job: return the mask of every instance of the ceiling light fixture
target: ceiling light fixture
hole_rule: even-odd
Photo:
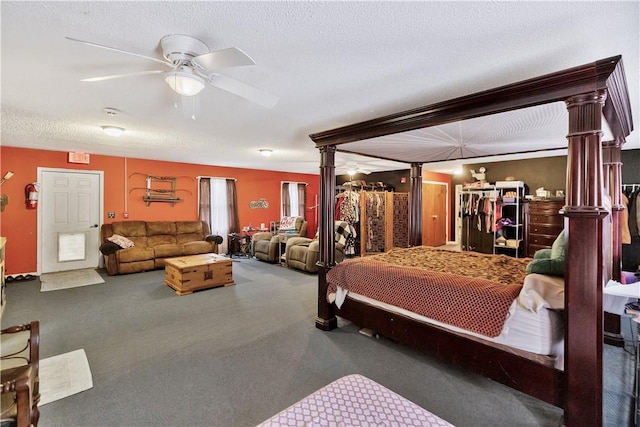
[[[174,91],[183,96],[193,96],[199,93],[205,86],[204,79],[193,73],[189,68],[182,67],[175,71],[170,71],[165,74],[165,80]]]
[[[266,157],[270,157],[273,151],[274,150],[268,149],[260,149],[259,151],[262,156]]]
[[[124,133],[125,129],[120,127],[112,126],[101,126],[101,127],[105,133],[106,134],[110,136],[117,137],[121,136]]]
[[[357,172],[356,170],[350,169],[351,170],[347,170],[347,174],[351,176],[355,175]]]

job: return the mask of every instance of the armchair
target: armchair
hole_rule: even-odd
[[[34,321],[29,324],[9,327],[0,331],[2,368],[1,375],[2,388],[1,395],[1,419],[2,425],[21,427],[37,426],[40,413],[37,405],[40,399],[39,388],[39,321]]]
[[[312,239],[302,237],[298,237],[287,240],[286,247],[286,263],[287,267],[297,269],[311,273],[315,273],[319,270],[316,264],[319,258],[319,245],[318,234]],[[335,261],[340,262],[344,260],[344,247],[346,240],[351,234],[349,225],[344,221],[335,221]]]
[[[251,254],[257,259],[273,263],[276,262],[281,254],[280,244],[284,244],[288,239],[307,235],[306,234],[307,223],[302,216],[295,217],[283,217],[280,221],[280,227],[276,233],[266,232],[256,233],[253,237],[251,247]]]

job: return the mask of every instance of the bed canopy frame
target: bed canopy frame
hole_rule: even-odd
[[[320,153],[320,194],[318,305],[317,328],[327,331],[337,327],[336,315],[456,364],[564,409],[563,423],[568,426],[602,426],[602,366],[603,324],[602,291],[606,278],[620,278],[621,241],[620,230],[621,210],[621,148],[633,128],[629,98],[621,56],[615,56],[580,66],[442,102],[310,135]],[[568,113],[568,146],[565,205],[562,214],[568,219],[567,260],[565,268],[565,367],[560,371],[509,351],[395,314],[382,311],[367,304],[351,301],[338,309],[326,301],[326,274],[336,263],[333,242],[333,219],[335,184],[335,154],[337,150],[367,155],[367,146],[363,140],[551,103],[565,102]],[[418,158],[410,162],[410,242],[412,246],[421,244],[421,201],[422,161]],[[612,135],[611,140],[602,141],[603,129],[602,117]],[[388,159],[401,161],[402,143],[397,144],[398,157]],[[605,192],[610,192],[611,210],[607,207]],[[604,220],[610,213],[612,224],[610,228]],[[372,139],[370,147],[379,141]]]

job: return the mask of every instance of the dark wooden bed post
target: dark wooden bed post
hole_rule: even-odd
[[[334,233],[334,223],[333,223],[335,200],[335,156],[336,148],[333,144],[319,148],[321,156],[320,169],[320,204],[318,208],[320,212],[319,219],[319,240],[318,283],[318,314],[316,320],[316,328],[323,330],[331,330],[337,327],[337,321],[333,304],[329,304],[326,299],[327,287],[326,274],[335,264],[335,256]]]
[[[621,224],[622,212],[624,209],[621,198],[621,187],[622,183],[621,178],[622,165],[621,158],[621,142],[615,141],[603,141],[603,155],[604,179],[605,187],[611,198],[612,234],[611,250],[612,264],[612,268],[611,275],[614,280],[620,281],[621,277],[621,250],[622,233]],[[612,313],[604,312],[604,343],[620,347],[624,347],[624,338],[621,334],[621,320],[619,315]]]
[[[622,172],[621,149],[622,144],[618,141],[605,141],[603,144],[603,159],[605,170],[605,184],[609,184],[608,187],[612,205],[612,256],[613,258],[612,275],[614,279],[619,281],[621,277],[621,249],[622,231],[621,224],[623,207],[621,194],[622,192]]]
[[[412,163],[410,173],[410,204],[409,221],[410,225],[409,236],[409,246],[418,246],[422,245],[422,164],[418,163]]]
[[[603,324],[602,298],[603,280],[603,244],[609,240],[603,238],[603,220],[608,214],[602,199],[603,179],[601,135],[601,115],[606,96],[606,90],[597,90],[591,93],[574,96],[566,100],[569,118],[567,173],[567,192],[564,214],[568,219],[567,262],[565,282],[566,331],[565,342],[566,401],[564,420],[567,426],[602,426],[602,358]]]

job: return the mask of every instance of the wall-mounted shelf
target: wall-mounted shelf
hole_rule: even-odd
[[[146,180],[147,186],[143,199],[148,207],[153,202],[158,202],[171,203],[172,207],[176,205],[174,204],[183,200],[176,196],[176,178],[174,177],[156,176],[148,175]],[[163,183],[168,183],[171,188],[162,188]]]

